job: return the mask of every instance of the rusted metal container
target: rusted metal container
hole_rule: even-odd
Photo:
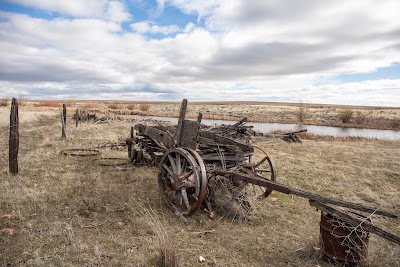
[[[369,233],[363,229],[357,228],[357,229],[342,220],[324,212],[321,212],[320,231],[320,241],[325,260],[330,263],[335,264],[340,264],[344,266],[356,266],[361,261],[367,259],[368,251]],[[363,215],[356,214],[357,216],[364,217]]]

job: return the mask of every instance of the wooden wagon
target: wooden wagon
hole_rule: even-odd
[[[333,208],[332,205],[399,219],[400,215],[382,209],[326,197],[289,187],[277,182],[276,168],[270,155],[265,149],[255,146],[251,143],[252,128],[244,125],[246,118],[232,125],[208,127],[201,124],[202,114],[200,113],[196,121],[185,119],[187,104],[187,100],[183,100],[177,125],[154,124],[154,125],[138,124],[132,127],[130,136],[127,140],[129,157],[132,163],[140,165],[147,164],[159,166],[159,171],[157,179],[161,195],[167,205],[174,213],[183,218],[192,215],[203,206],[213,217],[213,198],[218,184],[225,184],[224,201],[238,202],[243,209],[251,209],[249,194],[254,193],[263,198],[268,197],[274,189],[282,193],[295,195],[309,199],[311,205],[325,212],[343,218],[348,224],[356,226],[362,224],[365,229],[400,245],[400,238],[379,228],[353,213]],[[262,157],[255,158],[255,150],[260,150]]]

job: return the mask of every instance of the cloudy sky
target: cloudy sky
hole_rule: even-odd
[[[102,99],[179,101],[184,98],[194,101],[240,100],[345,104],[363,105],[400,106],[400,0],[342,0],[330,1],[298,0],[294,1],[282,0],[108,0],[0,0],[0,97],[24,96],[33,99]]]

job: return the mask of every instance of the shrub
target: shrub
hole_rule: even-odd
[[[140,104],[139,106],[139,110],[142,111],[148,111],[150,109],[150,105],[148,104]]]
[[[393,129],[400,129],[400,118],[396,117],[394,118],[390,121],[390,124]]]
[[[306,107],[302,104],[300,104],[299,108],[296,115],[297,115],[297,118],[299,122],[304,122],[304,121],[307,117],[307,111],[308,111]]]
[[[115,110],[119,108],[119,105],[115,103],[110,103],[112,104],[108,104],[108,108],[111,109]]]
[[[4,98],[6,99],[0,99],[0,107],[7,107],[9,105],[10,99],[8,98]]]
[[[348,123],[353,116],[354,112],[352,109],[342,109],[341,111],[340,109],[337,116],[339,120],[343,123]]]
[[[357,111],[354,118],[357,124],[364,124],[366,121],[367,117],[368,116],[360,111]]]
[[[23,95],[19,95],[18,100],[19,107],[20,106],[25,106],[29,100],[29,98],[27,96]]]
[[[128,106],[127,104],[127,109],[130,110],[134,110],[136,106],[133,104],[129,104]]]

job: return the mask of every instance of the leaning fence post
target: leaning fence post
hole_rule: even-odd
[[[9,169],[10,173],[15,174],[19,173],[18,172],[18,161],[19,139],[19,125],[18,106],[18,102],[16,98],[12,98],[10,117],[10,125],[9,146]]]

